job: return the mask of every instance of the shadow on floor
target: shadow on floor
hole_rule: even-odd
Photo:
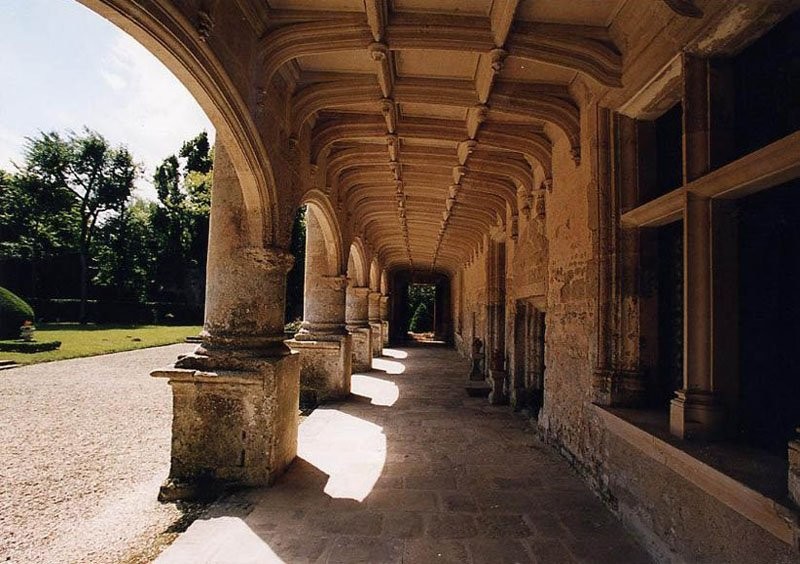
[[[403,371],[379,369],[353,376],[354,397],[346,401],[328,404],[315,410],[300,426],[298,458],[273,487],[234,494],[219,502],[163,553],[158,562],[371,562],[650,562],[648,556],[615,518],[570,470],[567,464],[537,440],[525,421],[512,415],[507,408],[490,407],[483,399],[467,398],[462,386],[469,367],[455,352],[433,344],[385,350],[392,362],[402,363]]]

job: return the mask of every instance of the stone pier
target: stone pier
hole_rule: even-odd
[[[286,275],[294,260],[284,249],[247,245],[244,205],[238,181],[224,147],[218,142],[215,163],[215,187],[212,199],[204,327],[201,345],[191,354],[181,358],[168,368],[154,371],[151,376],[168,378],[173,394],[173,418],[170,474],[159,495],[160,500],[184,499],[211,496],[228,487],[267,485],[275,480],[296,456],[297,445],[299,377],[298,358],[283,342],[283,325]]]
[[[369,311],[368,298],[370,290],[366,287],[352,287],[347,288],[346,303],[346,327],[352,337],[352,355],[353,359],[352,370],[357,371],[371,370],[372,361],[372,329],[369,322]]]

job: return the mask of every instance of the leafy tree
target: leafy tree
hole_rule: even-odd
[[[303,311],[305,265],[306,232],[307,226],[307,206],[301,206],[297,212],[293,225],[290,249],[295,259],[294,265],[287,275],[287,283],[285,317],[285,321],[289,323],[302,318]]]
[[[131,299],[141,302],[147,301],[156,254],[155,242],[152,234],[151,221],[157,204],[137,198],[124,206],[120,212],[104,221],[94,241],[95,248],[93,252],[97,267],[97,273],[93,281],[98,286],[107,288],[113,291],[116,298]]]
[[[58,212],[72,215],[76,224],[77,237],[76,246],[80,257],[81,291],[80,322],[86,322],[86,302],[88,298],[91,245],[101,219],[108,212],[119,211],[130,196],[139,168],[125,147],[112,147],[101,134],[85,128],[80,135],[70,131],[64,136],[56,132],[42,133],[36,138],[27,138],[21,175],[29,193],[41,192],[40,197],[55,203],[68,202],[68,209]]]
[[[152,225],[158,248],[155,270],[156,292],[173,300],[182,298],[191,303],[198,304],[202,303],[205,278],[210,197],[213,180],[212,176],[213,156],[206,133],[204,132],[184,143],[179,153],[180,159],[174,155],[167,157],[156,170],[153,180],[159,199],[159,204],[152,214]]]
[[[408,302],[409,312],[413,312],[409,325],[409,330],[413,332],[425,332],[433,330],[433,313],[435,305],[436,286],[431,284],[411,284],[408,288]]]

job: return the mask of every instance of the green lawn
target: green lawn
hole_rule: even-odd
[[[6,352],[0,351],[0,359],[12,360],[20,364],[29,364],[104,354],[183,342],[186,337],[198,335],[202,328],[198,326],[108,325],[84,325],[70,323],[44,324],[37,326],[35,337],[37,341],[50,341],[57,340],[63,343],[58,350],[31,354]]]

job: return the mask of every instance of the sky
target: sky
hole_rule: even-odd
[[[166,67],[137,42],[108,21],[73,0],[0,0],[0,169],[15,171],[13,163],[22,164],[25,137],[36,136],[39,131],[80,131],[85,126],[98,131],[114,145],[125,145],[144,168],[143,178],[137,181],[137,195],[155,200],[155,192],[150,183],[155,167],[166,157],[179,151],[181,144],[205,129],[213,140],[214,130],[205,114],[191,95]]]

